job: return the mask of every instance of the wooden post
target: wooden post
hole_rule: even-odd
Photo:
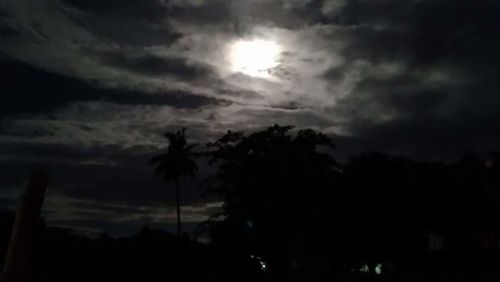
[[[44,198],[48,183],[48,176],[42,171],[33,171],[25,184],[23,193],[21,197],[11,235],[5,263],[3,271],[3,281],[8,282],[26,282],[29,276],[29,266],[33,251],[33,243],[36,230],[39,220]]]

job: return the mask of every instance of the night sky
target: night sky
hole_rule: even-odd
[[[174,192],[153,175],[153,167],[147,165],[148,160],[167,146],[162,133],[185,126],[191,142],[204,144],[230,130],[254,131],[275,124],[317,129],[331,136],[337,146],[337,157],[343,159],[360,152],[376,150],[418,158],[448,160],[470,150],[483,154],[500,149],[500,1],[491,0],[140,0],[1,0],[0,8],[0,205],[13,209],[24,181],[32,167],[45,166],[52,177],[43,214],[49,224],[108,231],[112,234],[129,234],[145,223],[171,230],[176,226]],[[202,198],[196,184],[213,169],[200,162],[200,177],[188,183],[183,191],[183,219],[187,231],[221,208],[221,202],[214,198]]]

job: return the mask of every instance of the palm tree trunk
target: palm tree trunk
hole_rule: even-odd
[[[180,237],[181,233],[181,226],[180,209],[180,191],[179,182],[176,182],[176,194],[177,212],[177,236]]]

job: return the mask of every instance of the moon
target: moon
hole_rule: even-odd
[[[279,64],[279,56],[281,52],[280,46],[276,43],[272,41],[262,40],[241,40],[234,42],[231,46],[230,55],[231,67],[232,71],[242,73],[253,77],[268,78],[270,77],[269,70],[278,66]]]

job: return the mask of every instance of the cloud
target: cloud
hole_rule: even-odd
[[[61,226],[80,229],[87,229],[95,231],[104,231],[111,232],[115,235],[128,235],[132,232],[137,232],[140,227],[146,224],[155,228],[159,228],[168,231],[173,232],[176,224],[176,211],[175,206],[154,207],[150,206],[135,206],[123,204],[116,204],[84,200],[57,195],[49,195],[44,206],[43,214],[46,220],[48,225]],[[196,225],[206,220],[221,210],[222,202],[208,202],[208,203],[193,205],[185,205],[181,207],[181,218],[183,223],[184,231],[192,231]]]
[[[330,20],[322,35],[332,42],[343,42],[336,45],[340,56],[345,59],[344,63],[327,69],[322,75],[332,90],[339,90],[344,93],[327,111],[344,122],[342,126],[351,136],[338,137],[346,151],[380,150],[405,154],[422,158],[430,157],[449,158],[472,148],[484,152],[497,148],[499,137],[496,120],[500,119],[495,109],[500,102],[496,94],[500,89],[492,77],[498,75],[498,57],[493,50],[500,46],[492,28],[498,25],[498,18],[493,15],[500,7],[492,2],[463,1],[354,1],[335,11],[337,17],[351,20]]]
[[[0,116],[6,116],[21,113],[27,113],[32,114],[43,113],[66,106],[76,101],[104,101],[126,105],[168,105],[180,108],[195,108],[210,104],[227,103],[227,101],[187,92],[179,91],[158,90],[152,94],[143,90],[119,89],[107,88],[94,81],[87,81],[54,73],[36,68],[17,61],[0,63],[0,71],[4,76],[5,82],[2,86],[4,95],[10,102],[0,104]],[[150,59],[137,62],[129,62],[131,68],[136,67],[144,70],[149,61],[166,71],[174,72],[175,76],[193,77],[197,75],[209,71],[205,69],[180,65],[176,65],[171,61],[163,63],[154,61]],[[175,73],[175,68],[181,72]],[[184,62],[180,58],[178,62]]]
[[[0,160],[0,167],[10,170],[10,177],[0,179],[0,198],[5,208],[15,209],[27,175],[33,167],[42,167],[49,171],[49,185],[43,210],[43,214],[49,225],[83,226],[107,230],[115,224],[128,225],[128,229],[148,223],[158,226],[171,225],[176,222],[175,195],[172,185],[165,185],[160,179],[153,176],[153,167],[146,165],[149,158],[160,151],[149,148],[131,148],[127,150],[109,146],[105,148],[75,148],[64,150],[62,146],[46,153],[44,146],[38,145],[38,149],[33,148],[26,153],[32,155],[33,159],[15,160]],[[204,169],[198,178],[183,184],[182,201],[183,221],[192,225],[202,222],[219,210],[221,203],[211,197],[202,199],[198,190],[199,181],[211,170]],[[49,154],[53,154],[60,161],[49,163],[45,162]]]
[[[39,12],[29,14],[39,18],[38,26],[16,21],[20,10],[3,8],[7,27],[18,31],[25,38],[28,34],[47,45],[54,43],[55,22],[64,27],[61,38],[80,49],[73,49],[71,65],[78,65],[79,61],[93,62],[76,70],[53,69],[52,65],[44,63],[43,68],[85,81],[86,91],[77,90],[70,96],[61,94],[68,91],[56,78],[49,84],[63,86],[59,89],[47,88],[46,103],[33,97],[36,107],[24,108],[24,112],[38,114],[52,112],[58,108],[70,107],[77,101],[105,101],[109,104],[166,106],[183,109],[202,108],[192,119],[185,118],[167,119],[172,122],[193,126],[196,132],[211,132],[217,124],[238,125],[230,120],[255,120],[290,121],[325,129],[337,128],[341,132],[368,138],[365,127],[380,128],[404,121],[411,126],[412,120],[425,118],[443,122],[443,128],[454,118],[462,120],[462,124],[473,123],[471,117],[482,115],[493,119],[492,107],[499,102],[490,94],[498,89],[493,78],[497,75],[495,50],[499,44],[493,35],[497,22],[494,12],[499,9],[493,2],[451,1],[307,1],[263,1],[255,1],[251,7],[244,1],[182,1],[108,2],[103,6],[95,1],[84,2],[64,1],[62,5],[42,6]],[[236,74],[228,75],[224,67],[223,47],[227,42],[252,35],[271,37],[283,44],[284,50],[281,68],[272,71],[280,79],[275,82],[254,79]],[[83,138],[85,132],[99,132],[94,125],[81,123],[68,126],[44,120],[42,128],[30,131],[26,118],[10,124],[10,132],[20,136],[54,135],[59,136],[70,128],[77,129]],[[114,40],[114,35],[96,35],[100,27],[99,21],[114,26],[121,24],[131,40],[144,39],[145,45],[129,44]],[[147,29],[180,35],[171,41],[150,45],[147,39],[168,38],[157,33],[148,34]],[[123,122],[121,126],[147,126],[140,134],[146,134],[158,128],[149,124],[160,120],[149,118],[148,122]],[[2,110],[8,115],[21,112],[22,102]],[[141,110],[151,113],[160,110],[139,106]],[[192,112],[168,110],[182,116]],[[463,102],[479,108],[463,109]],[[138,27],[126,26],[127,18]],[[238,103],[230,108],[225,99]],[[51,20],[46,20],[49,14],[59,13]],[[277,108],[293,110],[289,112],[277,112]],[[84,26],[82,19],[88,19],[91,25]],[[474,98],[464,90],[477,93]],[[212,30],[209,35],[204,35],[208,28]],[[316,114],[304,115],[305,110]],[[13,131],[12,124],[20,127]],[[73,79],[66,85],[74,85]]]
[[[0,3],[0,72],[2,76],[2,95],[10,102],[0,104],[0,162],[18,180],[35,163],[49,163],[56,173],[57,195],[98,203],[95,210],[107,209],[110,214],[134,204],[141,206],[158,205],[161,198],[171,207],[172,198],[161,182],[152,179],[150,168],[142,165],[146,159],[166,144],[161,135],[164,131],[187,127],[190,141],[203,143],[219,136],[227,130],[253,131],[276,123],[316,128],[331,135],[338,146],[337,154],[348,154],[371,150],[401,153],[422,158],[449,158],[471,148],[484,152],[496,149],[500,143],[498,66],[500,43],[498,33],[500,5],[493,1],[453,0],[371,1],[318,0],[148,1],[37,1],[17,0]],[[232,42],[255,39],[274,41],[281,46],[280,66],[269,71],[271,79],[254,78],[231,70],[229,52]],[[186,194],[190,205],[199,198],[191,183]],[[10,191],[17,185],[15,180],[5,180],[3,186]],[[89,224],[91,211],[80,221]],[[145,215],[137,211],[137,217]]]
[[[144,75],[169,75],[186,81],[198,80],[215,76],[214,71],[209,66],[189,61],[187,58],[177,57],[162,57],[149,54],[142,54],[136,55],[120,53],[119,52],[108,51],[95,54],[104,63],[113,66],[125,69]]]
[[[116,19],[121,19],[119,20],[128,19],[155,22],[161,22],[164,20],[167,13],[167,7],[163,2],[159,0],[129,1],[111,0],[104,3],[102,1],[94,0],[83,1],[75,0],[64,0],[64,2],[75,7],[76,8],[111,20]]]
[[[338,16],[338,15],[345,7],[348,3],[348,1],[344,0],[326,0],[328,1],[324,1],[321,10],[324,15],[328,17],[333,17]]]
[[[127,46],[144,46],[167,45],[171,44],[183,35],[171,29],[168,22],[169,7],[161,1],[145,0],[147,1],[107,1],[104,3],[101,1],[80,1],[66,0],[62,8],[76,24],[89,31],[97,37],[106,42]]]

